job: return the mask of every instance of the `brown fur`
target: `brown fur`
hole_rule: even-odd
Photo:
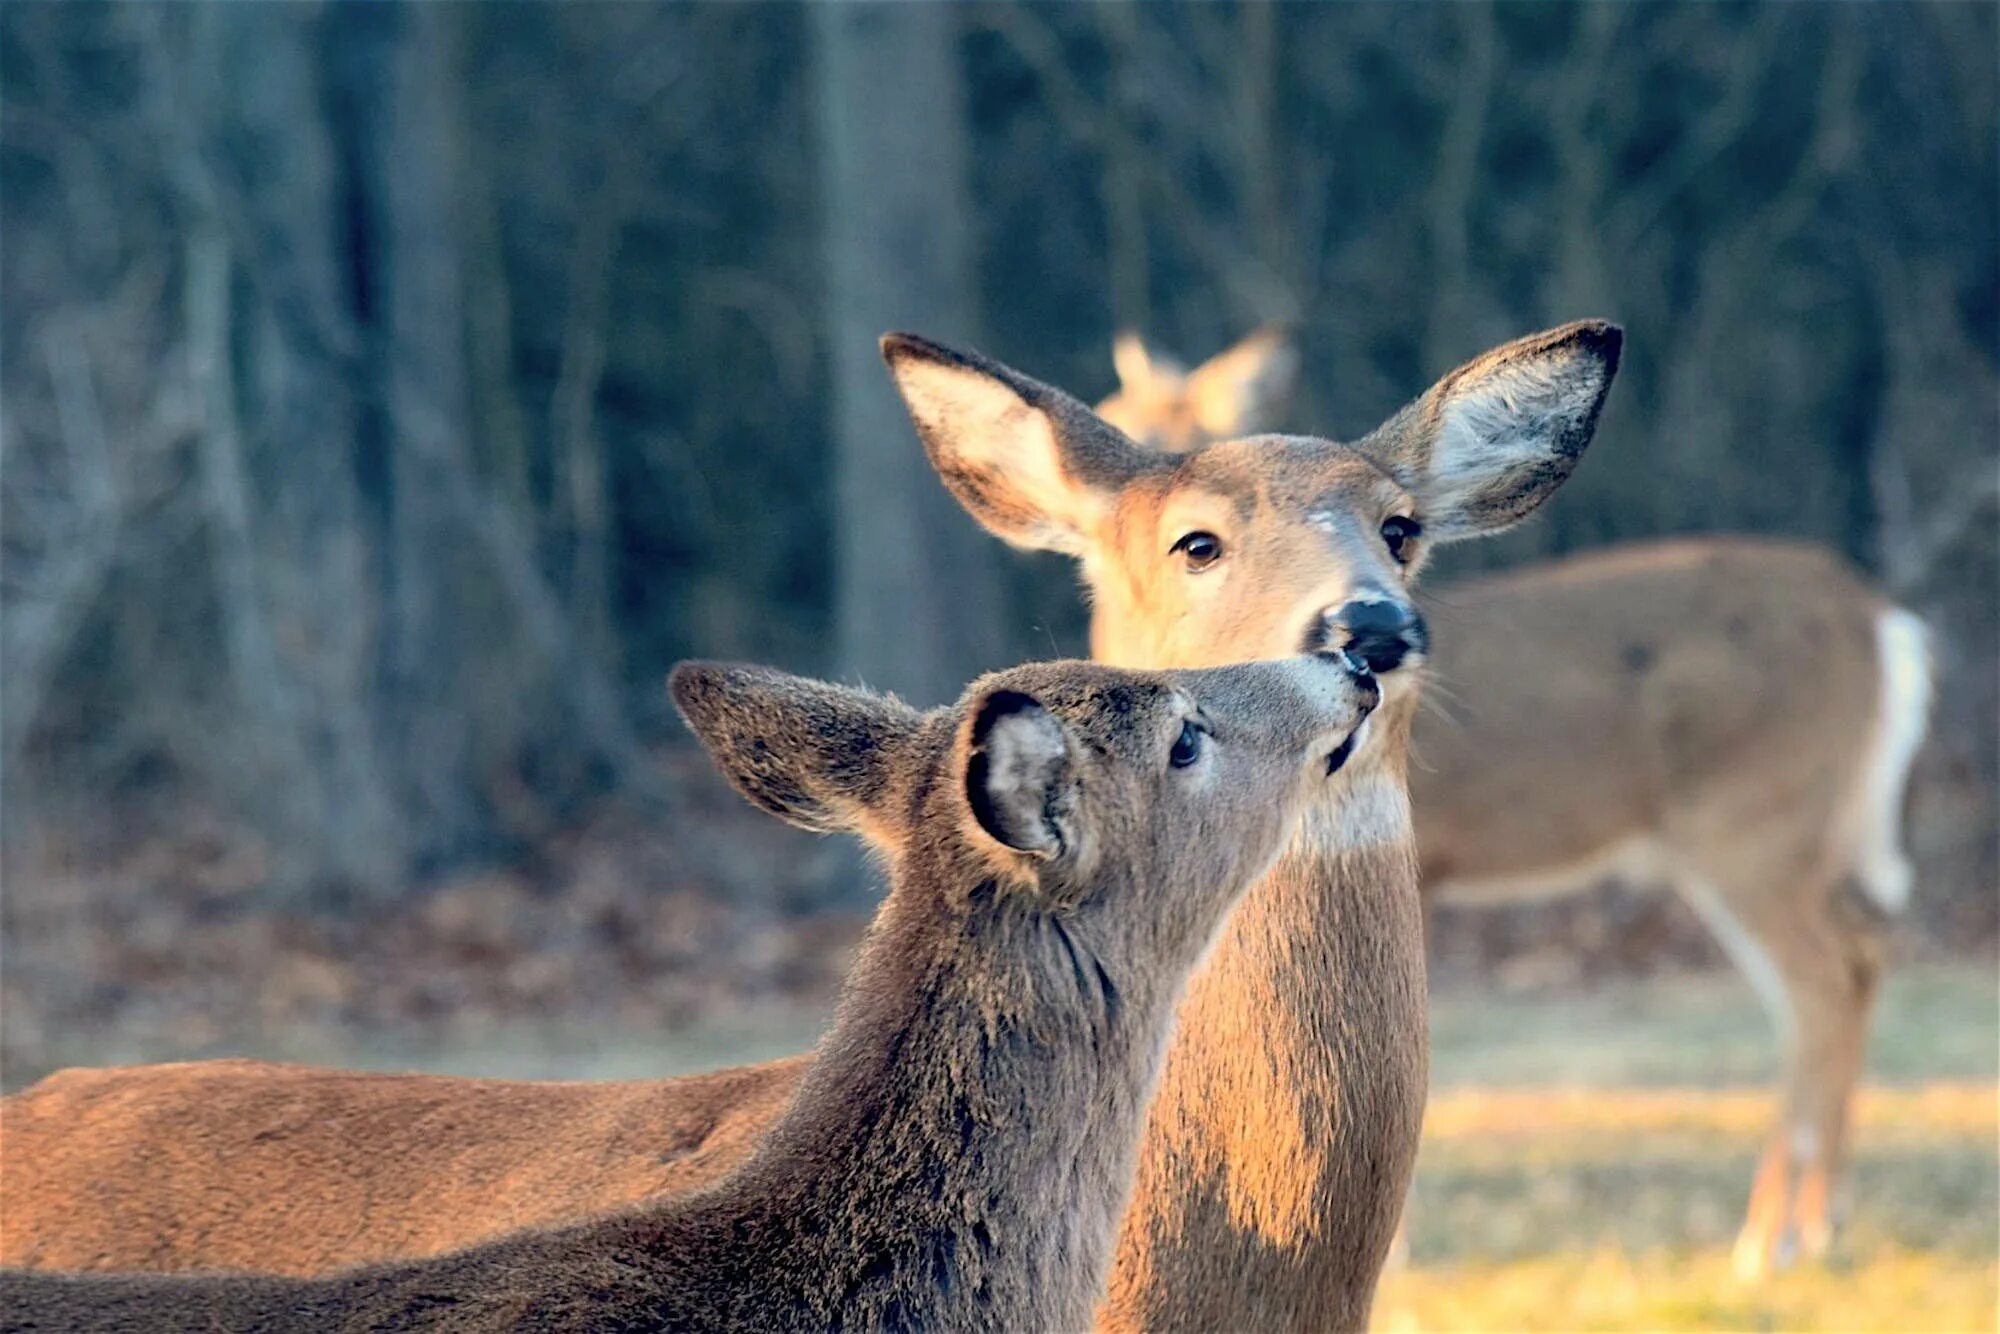
[[[1138,1194],[1122,1237],[1108,1321],[1122,1326],[1213,1327],[1220,1312],[1290,1313],[1306,1325],[1362,1326],[1411,1170],[1425,1082],[1423,958],[1400,753],[1417,697],[1409,670],[1384,679],[1387,700],[1345,795],[1331,794],[1276,875],[1247,899],[1192,988],[1149,1133]],[[982,357],[898,335],[884,342],[938,473],[982,523],[1010,541],[1078,554],[1093,595],[1093,650],[1104,660],[1189,666],[1291,654],[1323,632],[1322,612],[1362,585],[1405,596],[1430,542],[1399,567],[1373,533],[1386,514],[1421,511],[1427,493],[1483,480],[1512,500],[1465,513],[1448,497],[1423,516],[1450,535],[1504,522],[1566,477],[1616,366],[1616,330],[1585,323],[1520,341],[1473,364],[1503,375],[1524,365],[1544,372],[1521,382],[1458,372],[1356,448],[1303,437],[1264,437],[1171,457],[1140,447],[1065,394]],[[470,1135],[488,1119],[494,1085],[437,1078],[374,1084],[368,1111],[330,1095],[325,1115],[291,1123],[319,1142],[311,1172],[242,1174],[241,1145],[264,1125],[251,1099],[216,1116],[176,1066],[105,1073],[154,1110],[151,1121],[108,1119],[87,1136],[65,1133],[62,1112],[9,1137],[10,1221],[0,1233],[0,1255],[16,1264],[168,1268],[239,1261],[291,1273],[403,1253],[378,1248],[379,1220],[423,1218],[424,1236],[474,1241],[535,1211],[538,1222],[574,1216],[596,1199],[629,1200],[655,1187],[654,1143],[637,1118],[590,1115],[590,1131],[546,1150],[552,1177],[574,1156],[593,1166],[555,1195],[513,1194],[456,1174],[458,1149],[403,1133],[398,1105],[453,1105]],[[1485,401],[1523,392],[1537,421],[1488,461],[1438,458],[1444,410]],[[771,1106],[800,1071],[794,1064],[742,1072],[740,1085],[655,1084],[666,1125],[720,1118],[735,1094]],[[1235,546],[1225,565],[1189,579],[1168,552],[1188,524],[1209,525]],[[513,1085],[493,1118],[521,1116],[564,1098],[559,1086]],[[187,1166],[169,1192],[127,1168],[155,1156],[162,1137]],[[127,1231],[106,1189],[146,1196],[147,1232]],[[691,1169],[719,1173],[747,1140],[689,1156]],[[322,1235],[302,1240],[290,1197],[310,1198]],[[14,1162],[48,1163],[18,1196]],[[17,1105],[57,1096],[53,1080],[15,1099]]]
[[[1902,776],[1857,807],[1862,785],[1896,769],[1884,753],[1885,666],[1878,628],[1894,609],[1832,553],[1800,543],[1725,538],[1643,543],[1460,584],[1439,599],[1434,674],[1448,703],[1419,719],[1412,785],[1427,895],[1474,903],[1586,888],[1608,873],[1666,881],[1687,896],[1756,979],[1787,1048],[1783,1107],[1757,1175],[1735,1260],[1751,1276],[1795,1254],[1823,1255],[1833,1237],[1832,1194],[1879,969],[1883,933],[1908,874],[1893,827]],[[1256,348],[1273,357],[1268,331],[1185,376],[1126,335],[1115,350],[1124,389],[1098,409],[1136,439],[1178,452],[1275,426],[1282,400],[1224,373]],[[1904,676],[1922,675],[1922,664],[1904,661]]]
[[[1427,896],[1471,904],[1578,891],[1611,873],[1673,886],[1721,933],[1773,1009],[1787,1047],[1783,1100],[1735,1256],[1746,1276],[1786,1261],[1795,1250],[1822,1255],[1832,1239],[1831,1186],[1844,1150],[1846,1121],[1876,987],[1883,919],[1858,823],[1857,792],[1879,746],[1884,694],[1876,627],[1890,606],[1829,552],[1802,544],[1747,539],[1702,539],[1627,547],[1455,586],[1434,616],[1442,635],[1434,670],[1449,704],[1419,722],[1412,785]]]
[[[1238,894],[1270,864],[1310,794],[1344,780],[1328,776],[1328,755],[1349,739],[1377,697],[1373,683],[1327,662],[1299,660],[1204,672],[1137,674],[1084,664],[1044,664],[985,677],[956,708],[920,716],[891,702],[758,669],[690,665],[676,672],[676,698],[711,752],[744,794],[808,828],[863,827],[891,862],[891,887],[819,1056],[792,1103],[742,1169],[711,1189],[558,1229],[534,1231],[443,1257],[310,1280],[257,1277],[72,1276],[16,1271],[0,1276],[0,1329],[149,1330],[170,1326],[254,1329],[1069,1329],[1085,1323],[1100,1292],[1139,1134],[1181,986]],[[1169,754],[1189,719],[1211,732],[1195,764],[1178,768]]]
[[[710,1183],[740,1164],[786,1107],[811,1060],[803,1056],[674,1081],[539,1082],[360,1073],[240,1059],[59,1073],[5,1103],[4,1206],[0,1214],[6,1264],[52,1269],[238,1269],[308,1276],[382,1259],[436,1255],[515,1228],[558,1223]]]

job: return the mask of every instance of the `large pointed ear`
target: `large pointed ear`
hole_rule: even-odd
[[[896,808],[899,775],[923,716],[892,697],[793,676],[764,666],[683,661],[671,673],[670,690],[678,710],[724,776],[749,801],[791,823],[816,832],[857,831],[888,847],[902,841],[904,814]]]
[[[1057,860],[1075,848],[1076,791],[1071,739],[1061,721],[1032,696],[1012,689],[995,689],[971,701],[962,728],[963,779],[968,806],[979,829],[1002,848],[1035,860]]]
[[[906,333],[883,337],[882,352],[932,464],[948,488],[982,525],[1014,545],[1082,554],[1120,487],[1157,463],[1149,454],[1070,396],[972,352],[951,349]]]
[[[1445,541],[1493,533],[1528,516],[1569,477],[1590,441],[1620,357],[1623,331],[1605,321],[1581,321],[1508,342],[1454,371],[1359,444],[1416,495],[1426,535]]]
[[[1146,391],[1162,378],[1178,383],[1185,375],[1184,367],[1171,358],[1153,353],[1136,330],[1127,329],[1119,332],[1113,340],[1113,363],[1122,391]]]
[[[1259,329],[1195,369],[1187,378],[1187,395],[1198,425],[1210,439],[1223,440],[1279,429],[1296,387],[1300,358],[1287,333],[1276,326]]]

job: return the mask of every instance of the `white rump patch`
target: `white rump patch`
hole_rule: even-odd
[[[1893,606],[1881,613],[1876,625],[1880,673],[1879,717],[1875,743],[1858,795],[1854,870],[1868,896],[1886,913],[1900,913],[1909,903],[1913,873],[1901,846],[1902,805],[1908,773],[1927,730],[1932,684],[1928,630],[1918,616]]]

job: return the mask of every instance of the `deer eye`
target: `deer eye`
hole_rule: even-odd
[[[1185,769],[1196,763],[1200,757],[1203,732],[1193,721],[1187,721],[1184,725],[1170,752],[1170,764],[1177,769]]]
[[[1172,553],[1183,554],[1188,570],[1195,572],[1205,569],[1214,564],[1222,555],[1223,547],[1219,538],[1212,533],[1198,530],[1189,533],[1180,538],[1171,549]]]
[[[1407,563],[1410,557],[1408,545],[1423,532],[1421,523],[1412,517],[1392,516],[1384,521],[1380,529],[1382,537],[1391,555],[1399,562]]]

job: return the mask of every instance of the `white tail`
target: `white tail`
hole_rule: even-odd
[[[1876,745],[1864,772],[1852,825],[1856,842],[1853,862],[1863,887],[1885,913],[1900,914],[1908,905],[1913,874],[1900,844],[1906,780],[1927,730],[1933,682],[1929,632],[1919,617],[1900,607],[1887,607],[1879,614],[1876,627],[1881,688]]]

